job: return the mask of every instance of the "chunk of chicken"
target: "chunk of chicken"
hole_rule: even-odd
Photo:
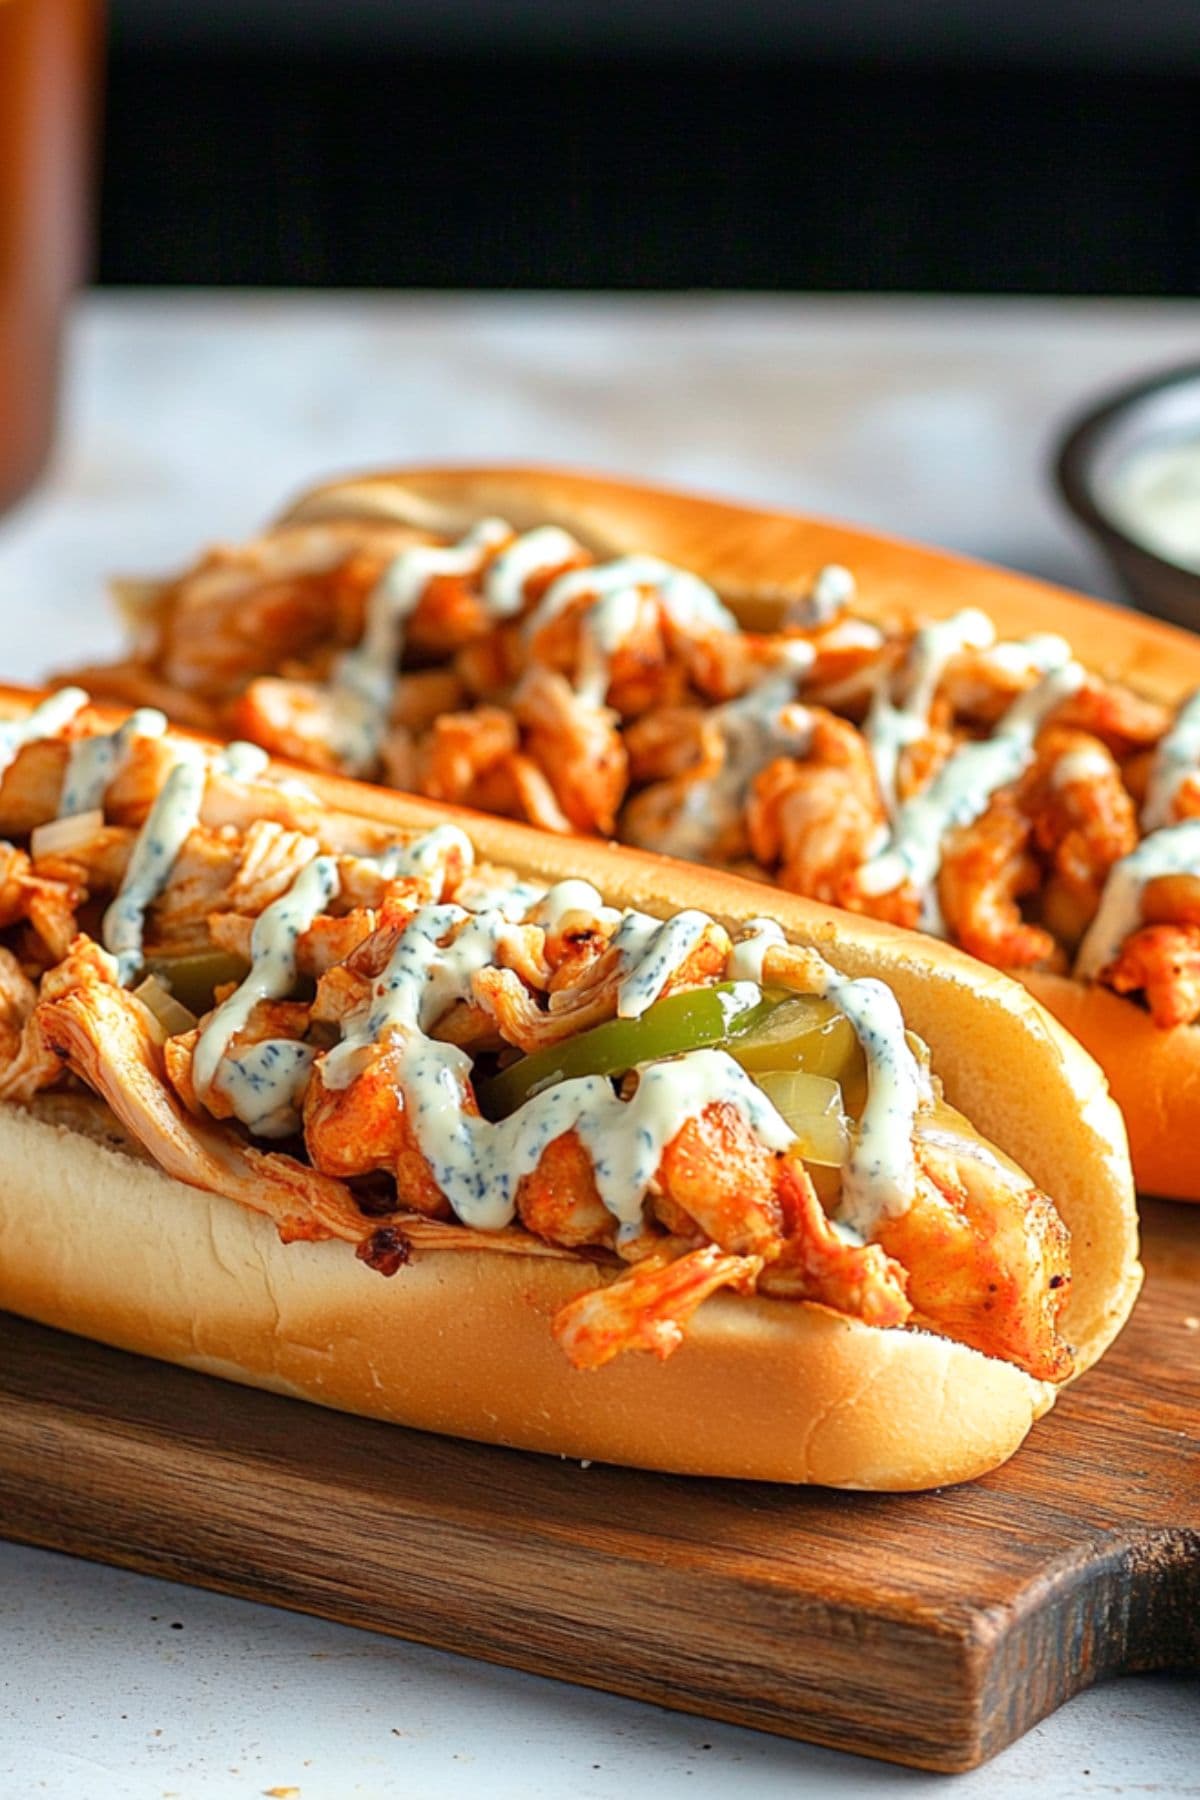
[[[999,791],[976,821],[951,831],[946,841],[938,883],[940,903],[950,935],[972,955],[999,967],[1021,968],[1049,962],[1055,957],[1056,943],[1049,931],[1023,920],[1020,900],[1038,891],[1042,871],[1031,849],[1034,825],[1020,805],[1016,792],[1010,788]]]
[[[746,816],[750,847],[759,864],[774,872],[782,887],[833,904],[857,904],[855,877],[870,853],[885,816],[866,745],[854,727],[828,713],[813,708],[810,753],[803,759],[777,758],[753,780]]]
[[[524,750],[543,772],[564,815],[577,831],[611,836],[628,781],[628,760],[617,728],[618,714],[606,707],[598,707],[577,695],[564,678],[553,671],[531,670],[521,683],[514,698],[515,717],[525,732]]]
[[[881,1218],[876,1241],[906,1269],[915,1322],[1017,1365],[1042,1380],[1063,1381],[1073,1370],[1072,1352],[1060,1335],[1059,1323],[1069,1290],[1069,1234],[1052,1205],[1018,1168],[976,1137],[950,1108],[918,1116],[915,1146],[920,1176],[915,1200],[906,1212]]]
[[[86,894],[82,884],[74,879],[54,879],[36,872],[27,854],[10,844],[0,843],[0,930],[27,921],[37,940],[36,953],[55,963],[65,955],[76,933],[76,914]]]
[[[1157,1027],[1165,1030],[1196,1023],[1200,1016],[1200,923],[1147,925],[1134,932],[1125,942],[1117,958],[1099,977],[1118,994],[1142,994]]]
[[[35,1016],[37,990],[11,951],[0,945],[0,1100],[26,1104],[41,1090],[54,1084],[61,1074],[61,1063],[45,1043]]]
[[[730,1255],[711,1244],[663,1262],[653,1259],[636,1265],[607,1285],[578,1296],[557,1311],[552,1328],[554,1337],[576,1369],[598,1369],[624,1352],[635,1349],[649,1351],[665,1361],[683,1342],[685,1324],[704,1301],[723,1286],[749,1292],[762,1265],[759,1257]]]

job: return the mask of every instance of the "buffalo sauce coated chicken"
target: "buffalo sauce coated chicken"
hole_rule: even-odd
[[[285,1241],[340,1238],[381,1275],[396,1275],[410,1255],[466,1247],[577,1259],[590,1278],[553,1323],[560,1345],[578,1367],[597,1367],[630,1348],[670,1354],[696,1308],[718,1289],[819,1304],[875,1328],[928,1328],[1056,1382],[1073,1368],[1058,1325],[1070,1287],[1069,1236],[1049,1200],[943,1102],[926,1056],[882,983],[849,979],[763,921],[731,937],[698,911],[662,919],[610,907],[582,880],[543,888],[476,861],[470,841],[452,824],[407,841],[371,823],[331,815],[299,783],[274,777],[250,745],[216,752],[165,736],[162,715],[144,709],[106,733],[80,691],[66,692],[0,730],[0,832],[5,832],[0,951],[0,1097],[32,1109],[106,1106],[130,1141],[169,1175],[268,1215]]]
[[[989,620],[970,607],[940,624],[885,633],[853,614],[854,582],[845,569],[823,569],[773,634],[747,632],[702,580],[646,555],[601,562],[553,524],[519,534],[501,520],[484,519],[455,544],[353,511],[341,517],[284,524],[244,546],[213,551],[177,580],[135,591],[136,651],[125,663],[83,673],[99,695],[162,707],[180,722],[247,739],[289,758],[531,822],[549,831],[594,833],[758,876],[812,898],[937,933],[996,966],[1071,973],[1137,999],[1163,1029],[1200,1019],[1200,801],[1200,698],[1176,715],[1082,669],[1062,640],[1045,635],[999,644]]]

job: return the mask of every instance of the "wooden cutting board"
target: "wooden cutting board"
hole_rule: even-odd
[[[664,1477],[465,1444],[342,1416],[136,1358],[0,1315],[0,1523],[10,1537],[293,1608],[713,1717],[937,1770],[965,1770],[993,1754],[1084,1685],[1117,1672],[1200,1663],[1200,1208],[1146,1207],[1147,1289],[1131,1323],[1102,1366],[1065,1397],[1009,1467],[974,1485],[925,1496],[868,1496]]]

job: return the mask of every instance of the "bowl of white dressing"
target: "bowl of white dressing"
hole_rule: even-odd
[[[1057,458],[1057,479],[1068,506],[1096,537],[1137,605],[1190,629],[1200,628],[1200,367],[1199,363],[1167,371],[1114,393],[1072,425],[1063,441]]]

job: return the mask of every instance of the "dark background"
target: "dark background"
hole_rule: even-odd
[[[661,0],[474,0],[113,0],[99,270],[104,282],[417,287],[871,289],[1148,294],[1200,292],[1200,0]]]

